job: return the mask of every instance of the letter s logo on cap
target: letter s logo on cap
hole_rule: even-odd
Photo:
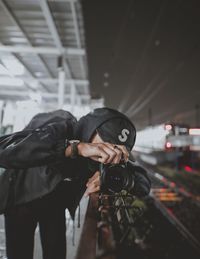
[[[122,142],[126,142],[126,141],[128,138],[128,136],[130,133],[128,129],[124,129],[121,131],[121,135],[118,135],[118,139]]]

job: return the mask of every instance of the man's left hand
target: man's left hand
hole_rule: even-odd
[[[98,192],[100,189],[100,172],[98,171],[96,171],[94,175],[90,178],[89,179],[86,185],[87,188],[85,192],[84,196],[88,196],[93,193]]]

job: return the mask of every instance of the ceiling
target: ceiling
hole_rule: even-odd
[[[79,0],[0,0],[0,99],[7,100],[21,100],[26,99],[34,93],[39,93],[46,103],[54,104],[58,102],[58,96],[60,80],[64,80],[64,89],[60,89],[64,94],[63,103],[70,104],[74,101],[81,105],[89,102],[90,96],[87,67],[87,59],[85,49],[85,40],[83,20],[81,6]],[[59,72],[64,71],[64,79],[63,74]]]
[[[199,114],[200,96],[200,0],[175,0],[171,1],[167,0],[100,0],[82,0],[85,28],[91,90],[92,96],[103,96],[105,99],[105,104],[110,107],[116,108],[128,115],[136,125],[139,128],[152,124],[156,124],[168,121],[181,122],[188,123],[193,126],[200,122]]]

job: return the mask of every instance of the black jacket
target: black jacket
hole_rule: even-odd
[[[80,157],[76,159],[66,158],[64,155],[66,139],[79,139],[82,141],[89,142],[97,127],[106,120],[118,116],[116,113],[110,113],[106,116],[103,116],[95,119],[88,117],[77,122],[73,115],[66,111],[59,110],[54,112],[39,114],[35,116],[23,131],[4,136],[0,138],[0,171],[0,213],[4,213],[7,207],[26,203],[46,195],[54,190],[58,184],[64,180],[72,179],[67,190],[67,194],[70,198],[70,206],[68,202],[69,212],[73,215],[79,201],[85,191],[87,179],[95,172],[91,170],[91,160]],[[135,172],[135,192],[139,195],[145,195],[149,193],[150,187],[150,182],[145,173],[143,174]]]

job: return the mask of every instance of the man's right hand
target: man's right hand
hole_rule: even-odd
[[[78,144],[78,154],[81,156],[85,157],[90,158],[95,161],[106,164],[118,164],[123,158],[126,162],[128,160],[129,154],[125,146],[121,145],[116,145],[109,143],[106,142],[102,143],[82,143],[82,142]],[[70,156],[70,147],[68,147],[65,152],[66,156]]]

